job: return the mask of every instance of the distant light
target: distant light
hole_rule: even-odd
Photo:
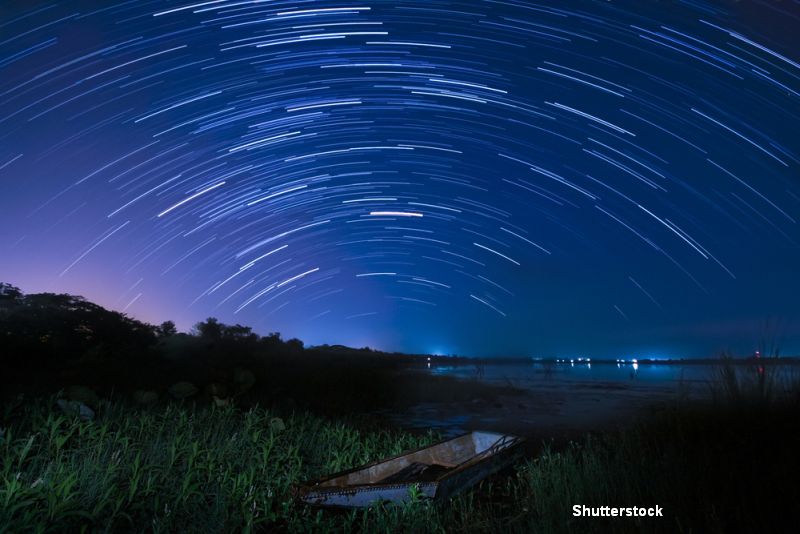
[[[638,360],[636,359],[632,359],[632,363],[636,365],[637,363],[638,365]]]

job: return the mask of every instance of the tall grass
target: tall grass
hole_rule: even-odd
[[[28,405],[15,416],[0,439],[0,532],[146,531],[159,532],[495,532],[638,532],[642,530],[668,532],[782,531],[782,515],[798,500],[796,451],[792,444],[799,442],[797,411],[773,407],[769,411],[750,415],[724,411],[670,410],[623,431],[590,437],[558,451],[546,446],[507,472],[486,480],[475,490],[440,504],[419,499],[404,506],[379,505],[363,511],[331,512],[296,504],[291,497],[290,485],[436,441],[436,434],[417,435],[364,427],[359,420],[332,420],[299,413],[278,421],[272,413],[257,408],[242,412],[230,407],[202,409],[176,404],[138,411],[121,404],[102,404],[96,422],[83,422],[54,413],[49,399]],[[574,504],[590,506],[664,506],[665,518],[572,518]]]
[[[293,482],[339,470],[431,442],[434,436],[418,436],[381,431],[363,432],[355,427],[299,414],[279,423],[266,411],[255,409],[242,413],[230,408],[192,409],[172,404],[160,410],[131,412],[124,406],[107,404],[101,407],[102,418],[92,424],[56,414],[42,401],[25,412],[23,419],[6,430],[0,445],[0,532],[63,530],[87,526],[104,530],[148,528],[156,532],[250,530],[259,525],[274,526],[286,523],[291,509],[290,486]]]
[[[779,359],[777,351],[759,358],[742,361],[725,352],[721,353],[718,360],[712,368],[709,384],[712,399],[716,402],[730,407],[734,406],[743,408],[766,407],[777,402],[784,402],[797,396],[800,391],[800,378],[795,365],[785,364]]]

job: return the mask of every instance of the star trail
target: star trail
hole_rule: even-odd
[[[25,290],[75,293],[153,323],[173,318],[184,329],[209,316],[314,343],[335,343],[407,351],[475,355],[706,356],[720,348],[749,351],[771,320],[790,344],[800,330],[800,231],[800,5],[796,2],[663,2],[389,1],[346,2],[251,0],[86,2],[4,2],[0,9],[0,278]]]

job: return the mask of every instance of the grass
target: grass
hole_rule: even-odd
[[[139,529],[146,525],[155,532],[251,530],[257,526],[297,525],[297,521],[305,522],[308,514],[296,513],[289,498],[291,483],[431,442],[433,436],[415,436],[384,431],[364,432],[352,426],[302,414],[280,421],[263,410],[195,409],[175,404],[153,411],[130,412],[122,405],[103,405],[101,418],[93,423],[69,419],[48,409],[47,403],[40,403],[25,412],[21,420],[7,429],[0,445],[0,476],[3,484],[0,494],[0,532],[11,526],[14,531],[57,531],[85,526],[100,530]]]
[[[769,411],[719,407],[668,409],[626,429],[589,437],[557,451],[547,446],[526,458],[512,470],[484,481],[479,488],[440,505],[421,500],[405,506],[376,506],[365,511],[328,512],[296,504],[291,497],[291,484],[434,442],[436,434],[415,435],[367,426],[359,419],[329,419],[301,413],[280,419],[263,409],[201,408],[176,403],[143,411],[120,403],[103,402],[95,422],[83,422],[55,413],[50,399],[41,399],[16,411],[0,440],[0,532],[127,531],[178,532],[277,531],[300,532],[545,532],[647,531],[677,532],[782,531],[785,516],[800,496],[797,489],[799,431],[796,405],[771,406]],[[574,504],[593,506],[664,506],[665,518],[625,519],[573,518],[570,512]]]
[[[775,403],[780,403],[792,398],[796,401],[800,400],[800,375],[795,365],[782,365],[782,361],[777,354],[743,362],[724,352],[719,357],[717,363],[712,368],[712,375],[709,384],[712,398],[729,406],[754,406],[767,407]]]

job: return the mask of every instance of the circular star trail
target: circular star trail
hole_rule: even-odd
[[[649,351],[646,355],[699,356],[727,344],[746,349],[765,319],[781,319],[788,334],[798,332],[800,186],[799,182],[800,12],[797,2],[525,2],[521,1],[301,2],[253,0],[213,0],[198,2],[16,2],[0,7],[0,153],[2,278],[29,291],[70,291],[152,322],[174,318],[185,328],[208,315],[305,340],[411,351],[555,356]]]

